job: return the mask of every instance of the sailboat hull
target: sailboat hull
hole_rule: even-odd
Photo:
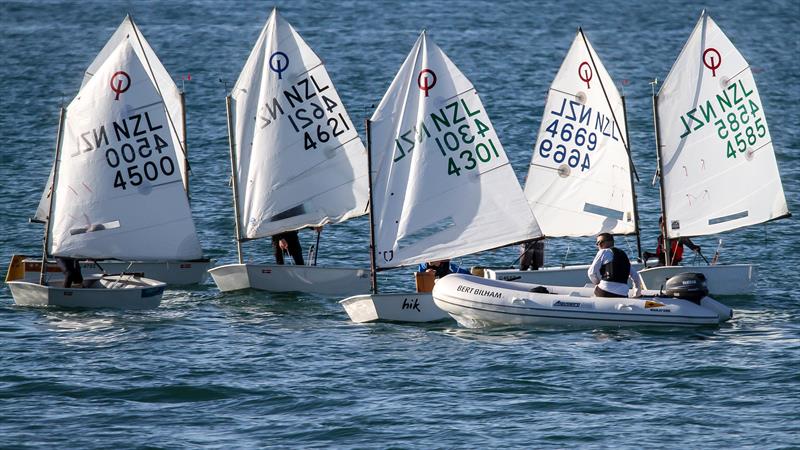
[[[394,294],[370,294],[353,296],[339,301],[352,321],[358,323],[363,323],[380,321],[417,323],[434,322],[445,320],[450,320],[449,314],[436,306],[431,293],[398,293]]]
[[[148,278],[158,280],[170,285],[181,285],[202,284],[207,278],[211,261],[207,259],[200,260],[172,261],[126,261],[114,260],[80,261],[81,272],[84,276],[89,275],[108,273],[121,273],[126,272],[141,273]],[[24,280],[34,283],[38,282],[41,268],[41,259],[28,258],[23,261],[24,267]],[[55,280],[63,279],[63,275],[60,269],[54,261],[49,261],[47,266],[48,278]]]
[[[226,292],[249,288],[254,289],[275,292],[303,292],[327,295],[351,295],[370,290],[369,269],[345,268],[336,268],[313,266],[246,264],[230,264],[216,267],[208,271],[220,290]]]
[[[756,267],[749,264],[732,264],[730,265],[696,266],[663,266],[644,269],[639,271],[640,277],[646,289],[660,289],[667,279],[680,273],[686,272],[703,273],[706,277],[710,295],[746,295],[755,293],[756,275]]]
[[[526,325],[552,327],[644,326],[690,326],[717,325],[732,318],[732,310],[726,306],[709,297],[704,297],[699,304],[686,300],[652,296],[656,292],[649,292],[643,298],[607,298],[593,297],[592,288],[579,288],[547,286],[548,293],[530,292],[537,285],[493,280],[458,274],[445,277],[437,282],[433,291],[434,301],[438,307],[447,312],[463,326],[472,328],[501,325]]]
[[[516,282],[558,286],[582,286],[591,283],[587,274],[589,265],[574,265],[562,267],[548,267],[533,271],[523,271],[515,269],[484,269],[485,278],[506,281],[512,281]],[[643,264],[631,261],[631,265],[637,270],[641,269]]]
[[[59,286],[62,281],[52,281],[47,285],[42,285],[25,281],[11,281],[7,283],[12,293],[15,303],[20,306],[43,307],[98,308],[137,309],[151,309],[159,306],[166,284],[162,282],[132,275],[113,275],[93,278],[87,277],[85,283],[90,287],[82,288],[64,288]]]

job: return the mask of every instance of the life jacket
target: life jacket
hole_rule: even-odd
[[[630,273],[630,262],[625,252],[613,246],[610,250],[612,251],[613,255],[612,261],[601,266],[600,271],[602,280],[626,284]]]
[[[451,273],[452,273],[450,266],[450,262],[445,264],[441,264],[437,267],[434,268],[433,266],[428,265],[429,268],[433,268],[435,269],[435,276],[437,279],[445,276]]]
[[[671,252],[670,255],[672,261],[670,265],[675,265],[682,261],[683,251],[683,245],[680,241],[680,239],[674,239],[670,241]],[[658,244],[656,250],[656,255],[663,255],[663,237],[659,239]],[[663,256],[658,256],[661,258],[666,259],[665,255]]]

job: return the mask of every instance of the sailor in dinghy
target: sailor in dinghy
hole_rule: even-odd
[[[524,189],[525,195],[546,237],[591,237],[603,232],[619,235],[636,235],[637,252],[640,254],[637,201],[634,187],[635,169],[631,158],[624,96],[620,95],[611,77],[583,30],[579,28],[548,91],[540,128],[532,154]],[[499,268],[485,270],[485,276],[489,278],[551,285],[582,286],[590,281],[587,277],[587,264],[578,265],[541,267],[533,271]],[[638,269],[642,264],[632,259],[631,264]],[[528,264],[523,264],[521,269],[527,269]]]
[[[200,258],[201,250],[195,233],[188,201],[177,165],[176,144],[166,131],[169,120],[157,87],[149,76],[143,60],[133,48],[135,36],[130,36],[117,46],[68,106],[62,110],[58,133],[49,207],[45,229],[43,254],[39,283],[24,281],[24,264],[21,258],[14,258],[6,280],[18,305],[35,306],[150,308],[159,306],[165,283],[132,274],[85,277],[84,288],[63,287],[61,280],[47,280],[46,256],[87,259],[134,258],[138,260],[171,260]],[[81,136],[87,131],[101,128],[111,129],[102,147],[83,151]],[[147,115],[151,126],[136,135],[120,124],[132,114]]]
[[[87,85],[119,44],[126,41],[130,42],[136,54],[145,64],[147,74],[157,89],[162,100],[161,107],[166,109],[168,119],[165,124],[154,123],[149,111],[142,113],[133,112],[110,124],[101,124],[97,129],[87,130],[79,136],[81,151],[104,151],[103,144],[114,138],[115,129],[113,123],[117,124],[119,130],[131,133],[140,139],[133,144],[136,148],[143,145],[160,151],[169,135],[177,153],[176,165],[183,179],[183,185],[188,197],[189,177],[186,137],[186,121],[183,92],[179,89],[130,15],[128,15],[85,71],[81,88]],[[198,258],[164,261],[146,260],[131,260],[131,256],[98,261],[81,260],[77,263],[85,274],[119,273],[123,271],[143,273],[149,277],[163,281],[170,285],[182,285],[202,283],[207,277],[207,269],[211,263],[208,258],[203,258],[201,253]],[[53,179],[53,169],[43,191],[38,207],[30,222],[45,223],[48,217]],[[34,258],[24,258],[25,280],[35,282],[39,279],[40,263]],[[52,261],[47,264],[46,272],[56,277],[61,276],[58,264]],[[152,177],[152,169],[148,167],[148,172],[138,174]],[[154,140],[152,132],[157,131],[159,141]],[[132,169],[136,172],[144,170],[143,166]],[[193,224],[189,232],[195,233]],[[150,132],[150,137],[142,136]]]
[[[423,30],[367,124],[367,150],[370,169],[370,208],[372,293],[348,297],[340,302],[353,322],[393,321],[402,322],[428,322],[447,319],[448,315],[434,304],[430,292],[379,293],[376,272],[381,270],[415,265],[425,261],[445,260],[509,245],[540,236],[541,232],[478,93],[470,81]],[[436,282],[440,282],[454,275],[447,275]]]
[[[235,85],[226,99],[227,109],[235,228],[238,262],[215,267],[209,271],[218,288],[224,292],[250,288],[274,292],[305,292],[329,295],[347,295],[365,291],[369,286],[368,269],[353,267],[327,267],[312,265],[259,264],[245,261],[241,243],[297,230],[338,223],[366,214],[368,179],[365,148],[345,109],[323,62],[288,21],[274,8],[254,45]]]
[[[653,102],[659,185],[665,242],[666,262],[671,260],[671,241],[687,237],[705,236],[785,218],[790,216],[777,164],[773,143],[751,66],[710,16],[703,11],[692,32],[658,92],[654,91]],[[718,295],[737,295],[754,293],[756,280],[756,267],[751,264],[712,264],[706,265],[664,266],[645,269],[638,271],[645,287],[656,290],[671,277],[682,272],[705,273],[711,293]]]

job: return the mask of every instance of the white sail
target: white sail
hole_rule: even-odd
[[[179,157],[177,161],[182,177],[186,171],[184,166],[185,144],[185,137],[182,124],[184,112],[181,100],[180,90],[147,41],[129,14],[123,21],[85,72],[81,87],[85,86],[112,52],[117,48],[122,41],[129,40],[139,58],[145,65],[148,74],[160,92],[170,118],[169,128],[177,145],[176,149]]]
[[[254,47],[232,91],[234,142],[237,159],[236,173],[238,184],[241,236],[249,239],[267,236],[289,230],[338,222],[366,213],[368,190],[366,151],[321,60],[286,20],[273,10]]]
[[[630,234],[636,232],[633,197],[622,100],[611,78],[583,32],[579,30],[549,90],[542,120],[525,185],[525,193],[541,228],[545,236],[589,236],[604,232],[615,234]]]
[[[114,50],[118,48],[121,42],[126,41],[130,42],[140,60],[144,62],[147,72],[154,84],[158,86],[171,120],[169,127],[174,142],[181,144],[177,146],[178,159],[177,163],[182,177],[185,173],[184,161],[185,147],[185,138],[182,123],[184,112],[179,89],[147,41],[130,16],[126,17],[86,70],[82,81],[81,88],[87,84]],[[50,187],[52,183],[52,168],[50,176],[44,190],[35,214],[32,221],[45,222],[49,210],[50,194]]]
[[[373,163],[373,205],[376,263],[378,267],[386,268],[460,256],[541,236],[540,230],[489,118],[473,85],[438,47],[422,32],[372,117],[370,145]]]
[[[53,169],[51,166],[51,170],[48,179],[34,215],[31,219],[32,222],[38,222],[43,223],[47,220],[49,212],[51,195],[51,190],[53,179]]]
[[[786,216],[788,211],[762,103],[750,68],[747,62],[712,19],[704,11],[658,94],[658,128],[667,232],[670,238],[713,234]]]
[[[49,253],[58,256],[101,259],[106,258],[146,260],[193,259],[202,256],[177,162],[177,146],[172,137],[164,104],[132,42],[133,36],[121,42],[83,87],[67,108],[54,195]]]

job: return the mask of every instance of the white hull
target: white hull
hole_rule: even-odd
[[[436,305],[450,314],[463,326],[471,328],[498,325],[571,326],[585,327],[610,326],[685,326],[716,325],[732,318],[732,309],[708,297],[704,297],[699,305],[687,300],[651,296],[640,298],[601,298],[592,296],[593,288],[577,288],[548,286],[549,293],[534,293],[529,291],[534,285],[485,279],[466,275],[455,274],[445,277],[437,282],[432,294]]]
[[[327,295],[351,295],[370,290],[369,269],[341,268],[334,268],[314,266],[280,265],[248,264],[230,264],[216,267],[208,271],[221,291],[226,292],[248,288],[276,292],[303,292]]]
[[[756,275],[756,267],[749,264],[731,264],[733,265],[693,266],[661,266],[640,270],[639,275],[646,289],[659,290],[668,278],[684,272],[703,273],[706,277],[710,295],[743,295],[755,293]]]
[[[151,309],[159,306],[166,284],[155,280],[131,275],[114,275],[98,277],[86,277],[85,283],[90,283],[90,287],[82,288],[66,288],[60,287],[60,281],[53,282],[49,285],[42,285],[25,281],[11,281],[7,283],[11,291],[16,304],[22,306],[44,307],[48,306],[86,308]]]
[[[587,274],[589,265],[576,265],[561,267],[548,267],[533,271],[532,270],[524,271],[513,269],[484,269],[484,276],[489,279],[546,285],[559,286],[582,286],[592,283]],[[631,261],[631,265],[638,271],[644,266],[640,263]]]
[[[353,296],[339,301],[353,322],[360,323],[379,321],[404,322],[433,322],[451,319],[450,315],[435,305],[431,293],[399,293],[395,294],[370,294]]]
[[[174,261],[135,261],[99,260],[96,265],[93,261],[80,261],[81,272],[83,276],[107,273],[140,273],[148,278],[158,280],[170,285],[186,285],[203,283],[207,279],[210,260]],[[24,260],[24,280],[34,283],[38,283],[41,265],[41,259],[28,258]],[[63,274],[54,261],[49,261],[47,269],[49,280],[63,280]]]

